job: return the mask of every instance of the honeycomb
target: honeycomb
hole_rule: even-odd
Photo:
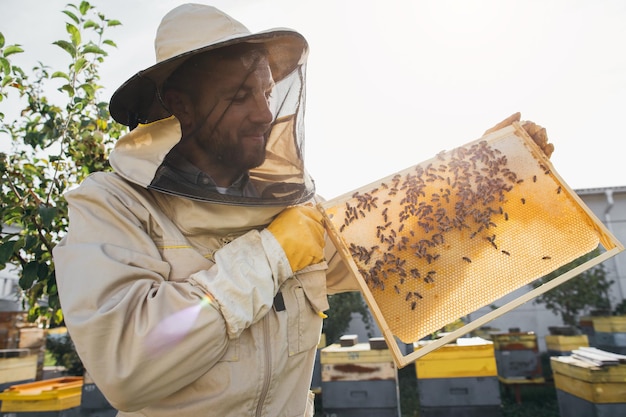
[[[432,158],[353,192],[321,204],[330,228],[353,263],[349,262],[365,284],[368,302],[377,304],[373,315],[380,314],[393,335],[405,343],[411,343],[543,276],[598,247],[601,237],[596,224],[531,140],[509,128],[504,134],[500,131]]]

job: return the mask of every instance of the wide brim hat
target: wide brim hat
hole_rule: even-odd
[[[183,62],[195,55],[238,43],[251,43],[262,44],[268,52],[268,59],[273,78],[277,82],[286,77],[305,61],[309,49],[304,37],[296,31],[285,28],[275,28],[255,33],[251,33],[244,25],[215,7],[199,4],[184,4],[174,9],[164,16],[158,28],[155,40],[156,64],[136,74],[118,88],[110,99],[110,115],[119,123],[133,127],[139,123],[148,123],[171,116],[171,112],[164,106],[160,96],[162,86],[165,81]]]

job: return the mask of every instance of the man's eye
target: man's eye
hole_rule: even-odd
[[[248,95],[246,94],[248,93],[243,93],[235,95],[232,99],[233,102],[241,102],[245,101]]]

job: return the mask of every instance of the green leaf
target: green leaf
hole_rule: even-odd
[[[90,8],[91,10],[91,5],[86,1],[82,1],[79,7],[80,7],[80,11],[82,15],[85,15]]]
[[[69,75],[64,72],[60,71],[56,71],[49,77],[54,78],[63,78],[69,81],[70,79]]]
[[[74,71],[77,73],[84,68],[87,63],[87,60],[84,58],[79,58],[74,65]]]
[[[66,41],[60,40],[53,42],[53,44],[58,46],[67,52],[74,58],[76,54],[76,50],[74,46],[70,43]]]
[[[85,29],[93,27],[96,28],[100,27],[98,25],[98,24],[94,21],[90,19],[83,24],[83,28]]]
[[[95,88],[90,84],[83,84],[79,87],[90,97],[93,97],[95,94]]]
[[[42,205],[40,205],[38,209],[40,217],[41,217],[44,227],[49,228],[50,228],[55,217],[57,213],[57,208],[55,207],[49,207]]]
[[[23,249],[28,250],[32,248],[38,243],[38,239],[36,236],[32,235],[28,235],[25,237]]]
[[[21,53],[25,51],[19,46],[21,45],[11,45],[5,48],[3,53],[4,57],[6,57],[16,53]]]
[[[0,66],[5,75],[9,75],[11,70],[11,66],[9,62],[6,58],[0,57]]]
[[[72,42],[73,46],[78,46],[81,42],[81,35],[79,29],[75,26],[71,24],[67,23],[66,26],[66,30],[70,35]]]
[[[10,83],[14,80],[13,77],[9,76],[5,76],[7,77],[3,78],[1,83],[0,84],[1,87],[5,87],[6,85]]]
[[[106,51],[105,51],[96,45],[94,44],[88,44],[83,48],[82,53],[85,54],[89,53],[93,53],[106,56],[107,55]]]
[[[117,47],[117,45],[114,41],[110,40],[106,39],[108,40],[104,40],[103,43],[114,47]]]
[[[0,245],[0,264],[6,264],[14,253],[14,249],[16,241],[14,240],[10,240]]]
[[[74,89],[68,84],[66,84],[64,85],[57,90],[62,91],[66,91],[70,97],[73,97],[75,94]]]
[[[71,12],[67,10],[64,10],[63,13],[70,17],[77,25],[78,23],[79,25],[80,21],[76,15]]]
[[[5,39],[4,35],[0,32],[0,48],[4,47],[5,41]]]
[[[33,284],[37,278],[38,266],[38,261],[31,261],[25,265],[22,271],[22,275],[19,280],[19,284],[21,288],[26,290],[31,288]]]
[[[114,26],[118,26],[123,24],[118,20],[112,19],[107,22],[107,25],[111,27]]]

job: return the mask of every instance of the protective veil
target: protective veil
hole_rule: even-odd
[[[198,200],[237,205],[260,206],[287,206],[310,200],[314,193],[314,183],[304,168],[304,118],[305,74],[308,45],[302,35],[289,29],[278,29],[252,34],[240,23],[224,15],[219,15],[219,19],[207,14],[195,21],[207,8],[199,7],[196,14],[190,12],[184,25],[169,25],[175,16],[164,19],[157,33],[156,46],[157,64],[134,75],[116,91],[111,100],[110,111],[115,120],[131,127],[132,131],[118,142],[111,158],[111,164],[120,175],[151,189]],[[248,181],[254,192],[241,197],[185,186],[175,179],[160,175],[156,179],[157,170],[168,153],[181,138],[180,127],[162,101],[163,86],[170,75],[184,62],[197,55],[242,43],[261,46],[266,52],[275,87],[272,92],[270,106],[273,116],[272,126],[267,138],[265,163],[250,171]],[[216,30],[215,40],[199,42],[197,36],[206,36],[207,30]]]

